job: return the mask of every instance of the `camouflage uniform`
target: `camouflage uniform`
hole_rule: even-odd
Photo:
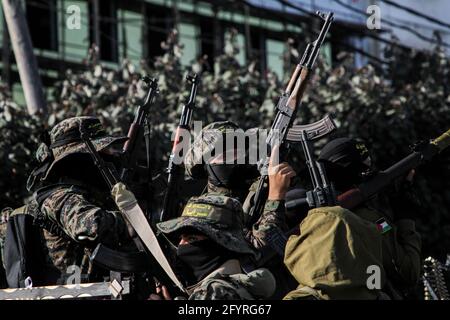
[[[207,161],[206,156],[215,148],[218,143],[221,143],[221,139],[228,134],[232,135],[239,127],[231,121],[224,121],[222,122],[215,122],[208,125],[201,131],[200,136],[196,138],[186,155],[185,162],[186,174],[193,178],[203,178],[207,177],[207,173],[203,165],[204,161]],[[268,244],[266,241],[268,232],[274,228],[278,228],[283,231],[287,231],[287,227],[285,217],[284,200],[279,201],[268,200],[265,205],[263,213],[258,220],[253,226],[251,230],[244,229],[247,240],[258,250]],[[208,182],[207,187],[208,193],[219,194],[230,197],[234,197],[234,190],[216,186]],[[254,135],[258,134],[257,129],[250,129],[250,134]],[[250,187],[250,192],[255,188],[258,180]],[[244,225],[247,217],[244,213],[243,218]],[[246,202],[249,203],[251,197],[247,197]],[[256,146],[249,145],[250,149]],[[246,204],[246,209],[250,204]]]
[[[83,182],[63,177],[58,178],[58,183],[47,181],[50,173],[56,164],[63,159],[75,154],[88,153],[87,149],[81,140],[79,130],[80,126],[84,126],[91,134],[92,143],[98,152],[113,144],[125,141],[124,137],[115,137],[107,136],[98,119],[93,117],[76,117],[64,120],[55,126],[50,132],[50,142],[40,144],[36,157],[46,170],[36,169],[29,178],[29,188],[39,183],[41,187],[36,190],[34,199],[23,209],[28,210],[32,207],[52,226],[53,231],[46,227],[43,231],[43,243],[48,255],[46,259],[48,264],[60,272],[63,280],[69,266],[75,265],[81,268],[82,275],[94,276],[94,269],[89,260],[90,254],[98,243],[102,243],[115,248],[121,244],[121,240],[128,241],[126,224],[119,212],[113,210],[113,201],[108,202],[103,199],[109,199],[110,195],[103,192],[94,190]]]
[[[230,258],[220,267],[205,277],[198,283],[188,288],[189,299],[253,299],[271,296],[275,287],[275,280],[273,276],[268,270],[260,269],[246,275],[242,271],[238,259],[245,256],[254,256],[258,255],[244,237],[242,221],[242,206],[236,199],[213,193],[209,193],[198,197],[191,198],[184,209],[181,217],[157,224],[159,230],[170,237],[179,234],[183,229],[192,228],[204,234],[211,240],[235,254],[235,258]]]
[[[247,274],[243,274],[237,260],[229,260],[217,270],[213,272],[198,284],[188,289],[190,293],[189,300],[248,300],[263,299],[272,296],[272,290],[275,286],[275,281],[274,277],[269,270],[263,268],[255,270]]]
[[[0,258],[3,262],[3,252],[4,242],[6,235],[7,222],[9,215],[12,211],[12,209],[10,208],[4,208],[0,213]]]
[[[7,210],[2,210],[0,213],[0,288],[5,288],[7,287],[6,278],[3,261],[4,261],[3,254],[4,241],[6,236],[6,232],[7,220],[9,214],[12,209],[8,208]]]
[[[81,267],[82,274],[92,274],[92,266],[89,257],[96,244],[101,243],[111,247],[118,247],[121,243],[121,239],[127,239],[127,234],[126,225],[119,211],[105,210],[105,207],[98,206],[98,201],[90,195],[89,188],[82,189],[73,187],[60,187],[45,199],[40,208],[41,212],[49,219],[60,227],[67,236],[63,237],[45,230],[44,231],[45,244],[48,250],[49,256],[52,262],[63,274],[71,264]]]

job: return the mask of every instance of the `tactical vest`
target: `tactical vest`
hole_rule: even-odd
[[[57,268],[47,263],[46,259],[48,256],[43,233],[44,229],[53,235],[65,238],[68,238],[64,231],[54,222],[44,215],[40,209],[44,200],[56,190],[60,188],[70,186],[67,184],[54,184],[40,189],[35,192],[34,198],[31,202],[24,206],[14,210],[8,219],[4,250],[4,262],[8,287],[13,288],[22,288],[26,286],[26,279],[30,278],[33,286],[36,286],[57,283],[61,276],[61,274]]]

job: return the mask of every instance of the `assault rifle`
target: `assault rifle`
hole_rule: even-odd
[[[134,239],[138,248],[150,254],[148,257],[153,257],[160,267],[165,272],[157,272],[160,270],[150,270],[158,273],[159,278],[163,283],[169,283],[164,280],[169,280],[182,292],[186,291],[172,269],[158,242],[157,238],[138,203],[137,203],[120,210],[122,214],[139,238],[133,237],[132,232],[130,234]],[[117,184],[120,180],[114,171],[110,169],[93,145],[90,139],[91,133],[87,128],[80,126],[80,136],[99,171],[107,184],[110,190]],[[99,245],[95,250],[96,254],[103,248]],[[105,248],[110,251],[115,252],[115,251]],[[108,254],[98,256],[107,256]],[[105,262],[107,267],[108,261]]]
[[[300,62],[296,67],[285,91],[280,98],[277,105],[278,111],[267,138],[267,145],[271,151],[275,145],[280,145],[280,160],[285,160],[289,151],[289,142],[295,141],[296,142],[301,141],[307,137],[311,140],[311,135],[317,138],[329,132],[325,118],[316,124],[325,130],[319,130],[321,134],[317,134],[317,129],[306,126],[294,128],[292,126],[307,86],[310,81],[314,65],[331,24],[333,20],[333,12],[325,14],[318,11],[317,14],[324,22],[317,39],[313,42],[308,44]],[[250,227],[257,221],[261,214],[268,195],[268,177],[267,172],[270,156],[265,159],[262,167],[261,174],[255,194],[254,205],[250,210],[248,215],[247,226]],[[292,139],[288,138],[291,133]],[[295,132],[290,132],[293,128]]]
[[[175,136],[167,170],[168,175],[167,188],[164,197],[163,207],[160,216],[160,221],[165,221],[177,216],[179,211],[179,205],[177,193],[178,192],[180,180],[184,178],[184,166],[182,161],[177,164],[173,162],[179,151],[177,148],[182,136],[182,131],[186,130],[187,131],[191,130],[192,115],[195,107],[195,101],[198,87],[200,80],[198,74],[187,75],[187,81],[191,83],[191,88],[189,97],[186,104],[183,107],[182,112]]]
[[[416,145],[413,152],[387,169],[380,172],[367,182],[361,184],[355,188],[347,191],[337,196],[337,204],[350,210],[371,198],[388,186],[397,179],[405,175],[413,169],[430,160],[436,155],[450,146],[450,129],[434,140]],[[284,250],[288,237],[298,232],[298,226],[286,232],[281,231],[279,228],[274,228],[269,231],[266,239],[268,246],[261,248],[261,254],[262,258],[258,261],[257,267],[261,267],[277,254],[282,257],[284,256]],[[285,206],[288,211],[292,211],[300,208],[304,209],[306,203],[310,207],[317,207],[313,201],[309,200],[307,195],[307,198],[300,198],[285,202]]]
[[[348,209],[352,209],[371,198],[398,178],[405,175],[413,169],[430,160],[436,155],[446,149],[450,144],[450,129],[437,138],[433,140],[416,145],[412,153],[387,169],[376,174],[373,178],[366,182],[361,184],[355,188],[347,191],[339,195],[337,199],[341,206]]]
[[[142,176],[141,172],[146,172],[147,180],[147,186],[145,194],[138,198],[146,199],[146,206],[147,216],[151,210],[150,205],[152,198],[151,184],[152,180],[151,176],[150,145],[150,122],[148,117],[151,105],[158,91],[158,87],[157,80],[147,77],[143,77],[142,80],[149,86],[143,103],[137,109],[135,113],[134,119],[129,128],[127,135],[128,139],[124,145],[122,152],[123,160],[123,167],[120,173],[120,180],[125,182],[129,185],[131,185],[136,176]],[[143,136],[145,139],[147,165],[145,169],[139,165],[138,161],[142,151]]]
[[[361,184],[355,188],[349,190],[339,195],[337,199],[338,204],[343,207],[351,210],[374,196],[388,186],[394,181],[400,177],[405,175],[413,169],[430,160],[436,155],[446,149],[450,144],[450,129],[437,138],[429,141],[417,144],[414,148],[413,152],[387,169],[378,173],[369,180]],[[285,205],[288,210],[292,210],[304,204],[304,199],[298,199],[296,200],[288,201]]]

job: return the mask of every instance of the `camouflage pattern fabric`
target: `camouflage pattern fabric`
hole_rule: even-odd
[[[206,177],[206,172],[203,167],[205,159],[203,158],[211,153],[211,151],[215,149],[217,144],[223,142],[227,133],[234,133],[239,127],[231,121],[222,121],[220,122],[213,122],[203,128],[190,147],[187,152],[184,160],[186,173],[193,178],[197,178]]]
[[[44,237],[46,246],[48,250],[49,259],[54,266],[59,269],[62,274],[66,273],[69,266],[76,265],[80,267],[83,274],[89,274],[93,271],[89,259],[89,255],[97,243],[103,243],[108,246],[113,247],[118,247],[120,243],[128,239],[125,222],[118,211],[109,211],[99,207],[89,191],[80,192],[79,188],[67,187],[60,187],[53,192],[42,202],[41,209],[42,213],[49,219],[54,222],[63,230],[67,237],[63,237],[56,235],[44,230]]]
[[[188,300],[251,300],[268,298],[272,295],[276,285],[276,280],[270,271],[264,268],[255,270],[248,274],[243,274],[239,267],[237,261],[230,260],[225,263],[225,267],[220,268],[209,275],[198,284],[193,287],[188,289],[191,292]]]
[[[108,147],[112,144],[126,141],[127,137],[113,137],[107,135],[98,118],[85,116],[83,117],[75,117],[63,120],[55,126],[53,128],[49,133],[50,139],[50,145],[47,149],[42,143],[36,152],[36,157],[39,162],[44,162],[50,155],[49,149],[51,149],[52,158],[52,162],[44,177],[41,179],[45,179],[56,163],[62,159],[72,154],[79,153],[90,153],[81,138],[80,135],[80,127],[84,127],[90,135],[92,143],[97,151],[100,151]]]
[[[272,228],[278,228],[282,231],[288,231],[288,227],[286,223],[285,214],[284,201],[274,200],[276,201],[268,200],[267,199],[263,212],[258,220],[250,230],[244,227],[244,233],[247,240],[255,249],[259,249],[267,245],[267,236]],[[233,191],[226,188],[215,186],[209,182],[207,186],[208,190],[208,193],[217,194],[224,196],[231,197]],[[243,220],[247,216],[242,212]]]
[[[288,227],[286,223],[285,214],[284,200],[267,200],[264,208],[263,212],[258,220],[252,227],[252,229],[246,232],[246,237],[251,244],[257,249],[259,249],[267,245],[267,239],[271,229],[275,228],[279,228],[282,232],[288,231]]]
[[[82,274],[87,275],[92,274],[92,267],[89,260],[89,255],[97,243],[103,243],[112,247],[118,246],[122,240],[127,239],[126,225],[119,212],[106,210],[110,208],[114,208],[112,204],[105,206],[106,200],[110,198],[110,194],[104,194],[86,185],[81,181],[68,181],[68,177],[59,177],[60,181],[67,180],[65,184],[57,186],[53,190],[37,203],[36,199],[30,200],[29,205],[35,205],[45,218],[54,223],[62,233],[58,232],[53,232],[43,229],[44,244],[48,253],[49,264],[54,266],[63,274],[68,273],[68,267],[74,265],[81,267]],[[57,162],[64,158],[74,154],[89,152],[81,138],[80,128],[83,127],[90,136],[92,143],[98,152],[113,144],[125,141],[127,137],[113,137],[107,135],[98,118],[85,116],[70,118],[62,121],[53,127],[46,139],[44,138],[36,153],[36,159],[41,163],[49,163],[50,167],[44,172],[43,176],[34,172],[30,175],[29,186],[33,186],[36,178],[44,180]]]
[[[12,211],[12,209],[10,208],[6,208],[0,212],[0,261],[1,259],[0,269],[3,268],[3,260],[4,262],[3,256],[3,252],[4,244],[6,236],[7,224],[8,218]]]
[[[165,234],[174,234],[185,228],[193,228],[206,235],[220,245],[229,250],[241,254],[247,254],[256,256],[256,252],[251,247],[244,237],[242,219],[242,207],[238,200],[216,193],[207,193],[198,197],[193,197],[189,200],[184,209],[181,217],[163,222],[157,224],[157,228]]]
[[[4,83],[0,83],[0,131],[2,138],[0,142],[0,156],[2,163],[0,174],[0,203],[4,206],[19,207],[28,194],[24,186],[30,168],[32,153],[37,148],[39,130],[66,118],[79,115],[97,115],[106,126],[109,132],[125,134],[133,117],[134,107],[140,103],[139,78],[143,75],[158,75],[161,93],[156,100],[152,115],[152,162],[155,171],[163,170],[167,164],[168,144],[180,115],[180,103],[189,93],[183,79],[188,71],[202,72],[202,85],[199,90],[194,120],[202,119],[207,123],[221,119],[230,119],[243,128],[257,126],[269,129],[273,120],[274,106],[281,92],[282,83],[286,83],[301,55],[296,41],[288,41],[283,56],[284,75],[280,82],[272,71],[262,74],[255,59],[240,65],[239,54],[242,50],[238,31],[225,38],[224,47],[231,48],[209,62],[210,70],[206,66],[205,59],[201,57],[192,65],[182,66],[183,46],[174,30],[162,44],[161,55],[150,61],[141,61],[141,65],[133,65],[129,59],[124,59],[118,68],[103,64],[94,49],[86,58],[83,67],[69,70],[52,86],[48,117],[35,119],[27,115],[26,108],[13,102],[9,88]],[[395,43],[386,47],[389,73],[375,64],[368,64],[362,68],[354,63],[355,55],[338,51],[339,60],[331,66],[318,59],[317,84],[307,91],[308,108],[301,109],[298,119],[303,123],[310,123],[321,118],[327,111],[335,114],[342,136],[359,136],[366,141],[375,156],[374,160],[382,169],[392,164],[393,159],[399,159],[410,151],[409,146],[416,141],[432,138],[447,128],[450,120],[448,76],[450,68],[450,60],[440,45],[427,52],[404,50]],[[450,231],[447,213],[450,206],[450,193],[441,191],[450,189],[449,153],[445,153],[419,178],[424,205],[423,216],[416,228],[423,234],[423,249],[426,256],[445,255],[450,247]],[[318,148],[325,143],[318,140]]]
[[[213,184],[209,181],[207,183],[207,192],[210,193],[215,193],[230,197],[232,197],[232,195],[233,191],[229,189],[224,187],[220,187]]]

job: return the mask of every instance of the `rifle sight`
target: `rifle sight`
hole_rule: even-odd
[[[189,74],[186,76],[186,80],[192,84],[198,84],[199,82],[199,78],[198,74]]]

